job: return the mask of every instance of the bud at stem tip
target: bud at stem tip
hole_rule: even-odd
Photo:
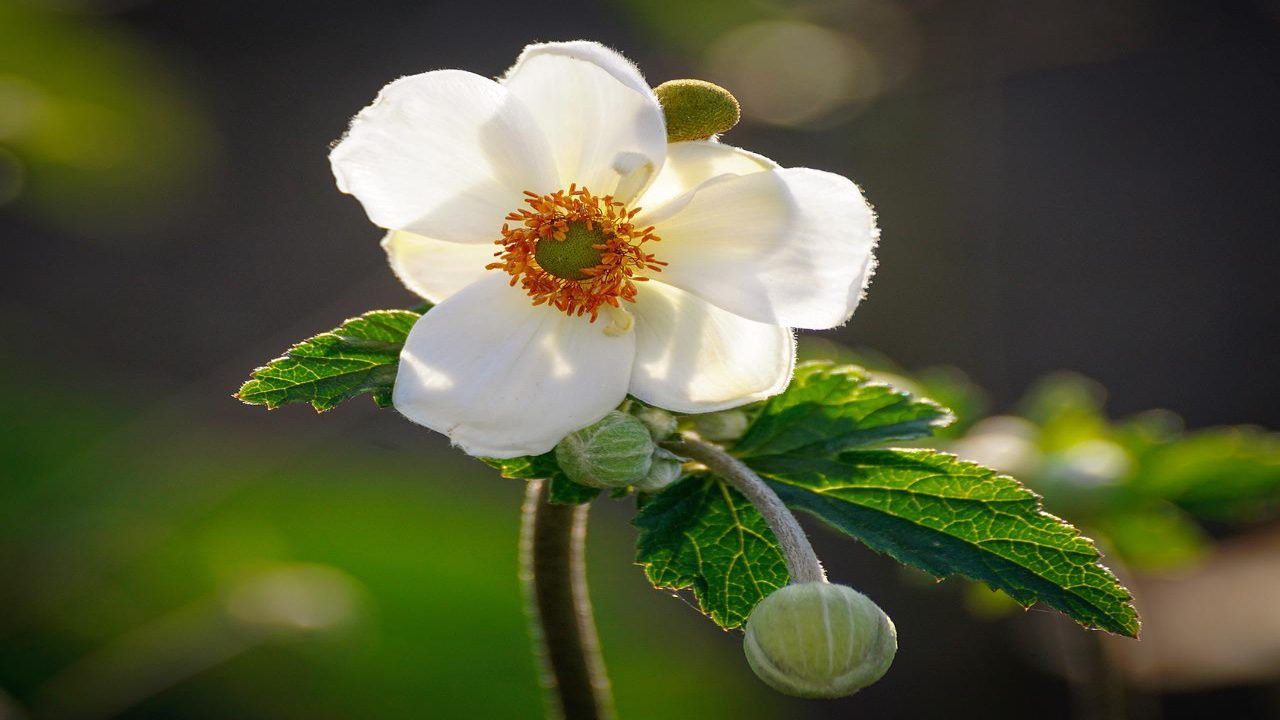
[[[871,600],[849,587],[820,581],[790,585],[772,593],[757,605],[748,619],[744,648],[748,662],[758,677],[780,692],[803,698],[835,698],[850,695],[880,679],[889,669],[897,650],[896,628],[886,614]]]

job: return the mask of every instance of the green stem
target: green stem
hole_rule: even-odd
[[[530,630],[540,664],[542,685],[547,690],[549,716],[575,720],[603,720],[614,717],[612,693],[601,655],[586,582],[584,551],[589,505],[562,505],[549,502],[550,483],[544,480],[529,481],[523,511],[521,537],[521,574],[530,620]]]
[[[716,445],[690,436],[685,436],[680,439],[663,443],[664,447],[674,452],[702,463],[713,473],[731,485],[750,501],[761,514],[776,536],[793,583],[827,582],[825,573],[804,531],[794,516],[772,489],[746,465]]]

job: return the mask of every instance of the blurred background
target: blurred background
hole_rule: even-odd
[[[321,417],[300,406],[269,413],[230,398],[250,370],[299,340],[367,309],[415,304],[387,269],[375,227],[332,183],[326,148],[386,81],[449,66],[498,76],[528,41],[593,38],[623,50],[653,82],[692,76],[727,85],[744,103],[745,121],[725,139],[789,164],[849,174],[877,206],[883,231],[878,276],[851,325],[805,344],[806,355],[855,356],[958,407],[962,421],[944,441],[967,456],[1014,471],[1047,496],[1050,510],[1087,527],[1137,594],[1147,622],[1145,640],[1109,642],[956,580],[936,584],[815,527],[815,540],[835,579],[859,586],[898,621],[901,648],[893,671],[879,684],[836,704],[795,701],[772,693],[749,674],[736,635],[722,632],[684,603],[649,588],[633,559],[630,503],[601,500],[593,515],[589,565],[606,656],[623,718],[1090,717],[1121,695],[1127,717],[1280,717],[1280,442],[1264,428],[1280,426],[1276,274],[1280,264],[1280,2],[1168,0],[694,0],[251,2],[247,0],[0,0],[0,324],[0,648],[0,718],[305,718],[536,717],[541,707],[518,595],[515,542],[522,489],[398,417],[358,400]]]

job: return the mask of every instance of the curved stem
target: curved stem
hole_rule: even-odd
[[[773,490],[748,467],[716,445],[686,436],[681,439],[662,443],[671,451],[702,463],[715,474],[725,480],[748,499],[762,515],[779,541],[793,583],[826,582],[825,573],[806,535],[794,516]]]
[[[594,720],[614,717],[611,689],[601,655],[586,583],[584,551],[589,505],[560,505],[549,502],[549,482],[544,480],[529,481],[523,510],[521,536],[521,574],[530,621],[530,630],[540,665],[542,686],[548,691],[548,715],[569,720]]]

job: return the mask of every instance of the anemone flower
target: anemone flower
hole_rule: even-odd
[[[373,223],[389,230],[383,242],[393,269],[408,288],[436,305],[417,322],[404,345],[394,389],[393,404],[407,418],[442,433],[470,454],[502,458],[547,452],[567,433],[601,419],[630,395],[648,404],[680,413],[704,413],[740,406],[780,392],[788,385],[794,364],[793,328],[828,329],[849,320],[874,269],[875,216],[857,186],[844,177],[813,169],[781,167],[764,157],[710,139],[668,143],[662,107],[637,68],[615,51],[589,41],[529,45],[499,82],[461,70],[437,70],[392,81],[357,117],[330,155],[338,187],[358,198]]]

